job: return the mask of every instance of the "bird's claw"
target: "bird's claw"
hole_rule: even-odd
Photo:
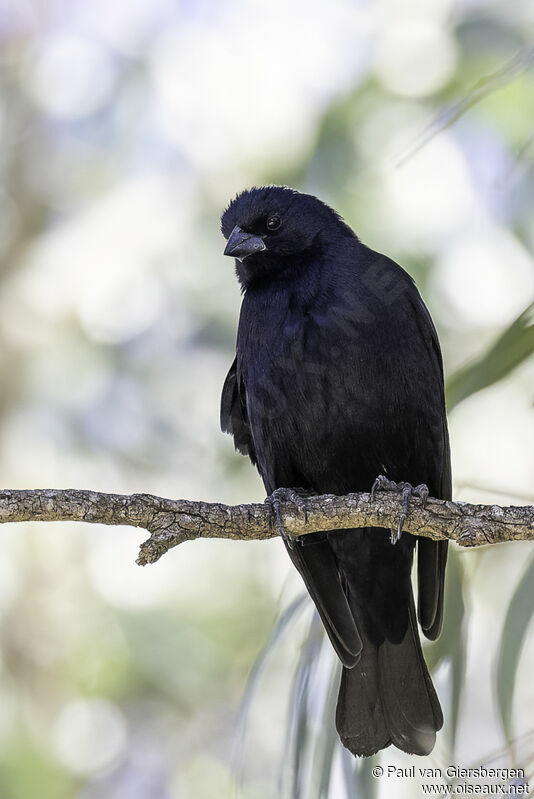
[[[282,487],[277,489],[269,496],[265,499],[265,503],[271,508],[274,516],[274,522],[276,530],[285,543],[290,549],[294,549],[296,543],[296,539],[286,534],[282,518],[281,509],[283,502],[292,502],[303,514],[307,523],[307,505],[303,496],[307,493],[305,489],[297,488],[288,488]]]
[[[375,480],[371,489],[370,496],[370,501],[374,501],[376,496],[376,492],[380,490],[400,493],[402,502],[401,513],[398,526],[396,530],[391,529],[390,539],[392,544],[396,544],[399,540],[402,534],[404,524],[409,508],[409,504],[411,496],[418,496],[421,500],[424,508],[429,495],[429,490],[427,485],[423,483],[414,487],[408,482],[403,481],[398,483],[389,479],[383,475],[379,475]]]
[[[370,496],[370,501],[373,502],[376,497],[376,492],[380,490],[389,491],[399,491],[398,484],[393,481],[388,479],[385,475],[380,474],[374,481],[371,489]]]

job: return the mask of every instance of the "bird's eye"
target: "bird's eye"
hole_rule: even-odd
[[[268,231],[274,231],[278,229],[281,225],[281,219],[279,215],[275,214],[270,217],[267,221],[266,228],[267,226]]]

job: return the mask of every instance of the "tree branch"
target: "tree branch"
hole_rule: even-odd
[[[229,506],[219,503],[167,499],[147,494],[119,495],[72,489],[62,490],[39,489],[35,490],[0,490],[0,523],[31,521],[77,521],[113,525],[127,525],[146,529],[151,537],[141,545],[137,564],[144,565],[157,561],[167,550],[185,541],[197,538],[226,538],[240,540],[268,539],[275,535],[271,509],[264,503]],[[413,496],[404,525],[405,532],[437,540],[452,539],[462,546],[478,546],[516,540],[534,540],[534,506],[517,506],[477,505],[429,498],[424,508],[420,498]],[[396,528],[402,510],[398,495],[380,491],[372,502],[369,493],[355,493],[340,497],[332,495],[315,496],[305,499],[303,509],[290,502],[282,503],[282,516],[287,535],[296,537],[319,531],[366,527]]]

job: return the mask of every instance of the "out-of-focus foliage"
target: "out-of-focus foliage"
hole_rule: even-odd
[[[447,382],[447,402],[449,410],[472,394],[485,388],[504,378],[514,369],[534,353],[534,303],[531,303],[511,325],[506,329],[489,350],[474,363],[470,363],[459,369]]]
[[[534,559],[531,559],[521,579],[518,583],[508,607],[500,642],[497,675],[497,684],[499,709],[507,742],[511,743],[513,739],[512,722],[512,706],[516,676],[525,636],[534,612],[534,599],[532,587],[534,580]]]
[[[6,487],[65,486],[231,501],[257,500],[264,495],[258,476],[218,430],[218,394],[231,360],[240,296],[218,229],[220,211],[237,190],[255,183],[284,182],[317,194],[341,211],[366,243],[390,254],[414,275],[434,317],[442,340],[452,411],[450,419],[456,497],[467,500],[531,502],[534,472],[532,324],[526,309],[534,294],[533,79],[528,35],[531,11],[527,0],[506,4],[480,0],[290,2],[101,0],[23,0],[0,3],[0,465]],[[306,613],[295,613],[270,650],[252,696],[243,737],[234,732],[245,681],[276,620],[302,590],[279,543],[194,542],[144,570],[134,566],[139,531],[43,524],[3,527],[0,555],[0,796],[4,799],[169,799],[234,795],[233,741],[241,748],[242,796],[258,799],[298,790],[305,796],[374,796],[369,763],[352,762],[332,737],[333,661]],[[513,764],[506,739],[515,740],[515,764],[522,762],[534,716],[533,639],[528,633],[533,590],[522,578],[530,546],[516,544],[479,552],[458,552],[451,564],[444,638],[426,649],[448,720],[430,764],[472,764],[499,750],[502,764]],[[413,783],[395,783],[395,796],[413,796]],[[405,765],[408,759],[388,750],[382,762]]]

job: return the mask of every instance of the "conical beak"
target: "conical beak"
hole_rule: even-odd
[[[224,251],[224,255],[231,256],[241,261],[250,255],[267,249],[263,239],[259,236],[244,232],[237,224],[232,231],[229,237]]]

